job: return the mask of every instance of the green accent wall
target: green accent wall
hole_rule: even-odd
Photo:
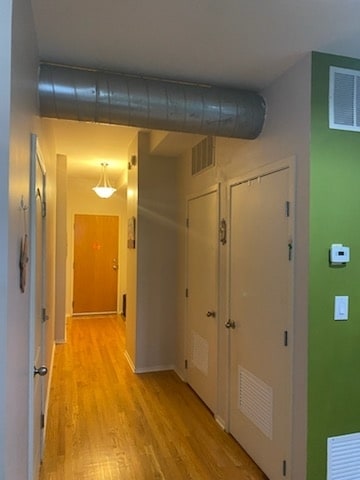
[[[309,360],[308,383],[308,451],[307,480],[325,480],[327,465],[327,437],[360,432],[360,133],[328,129],[328,118],[329,69],[330,65],[360,70],[360,60],[318,53],[314,53],[312,59],[311,132],[310,163],[310,255],[309,302],[309,343],[308,348]],[[341,243],[351,247],[351,262],[345,267],[329,267],[328,253],[331,243]],[[334,295],[349,295],[349,321],[334,321]]]

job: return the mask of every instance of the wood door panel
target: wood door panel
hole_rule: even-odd
[[[118,246],[118,217],[103,215],[75,215],[74,250],[74,278],[73,313],[79,313],[116,312],[117,308]]]

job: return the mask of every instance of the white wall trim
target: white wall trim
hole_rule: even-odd
[[[44,432],[44,444],[45,446],[46,434],[46,430],[47,418],[49,403],[50,397],[50,393],[52,381],[53,367],[54,363],[55,349],[55,342],[52,343],[50,364],[48,367],[48,378],[47,389],[45,397],[44,408],[45,423]]]
[[[175,366],[173,365],[157,365],[153,366],[136,368],[135,369],[135,373],[149,373],[154,372],[169,371],[173,371],[175,370]]]

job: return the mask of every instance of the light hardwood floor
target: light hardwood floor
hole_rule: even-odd
[[[118,316],[101,317],[77,317],[70,319],[68,327],[68,344],[56,346],[53,375],[48,414],[45,452],[39,480],[256,480],[267,479],[231,436],[222,431],[214,420],[212,415],[190,388],[180,380],[173,371],[136,375],[132,373],[124,357],[124,334],[125,322]]]

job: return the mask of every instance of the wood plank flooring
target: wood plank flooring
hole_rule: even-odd
[[[68,344],[56,346],[54,366],[47,423],[46,444],[39,480],[229,480],[262,480],[267,479],[231,436],[222,431],[214,420],[212,415],[190,388],[172,371],[136,375],[132,373],[124,357],[124,334],[125,322],[118,316],[100,317],[75,317],[70,319],[68,327]]]

